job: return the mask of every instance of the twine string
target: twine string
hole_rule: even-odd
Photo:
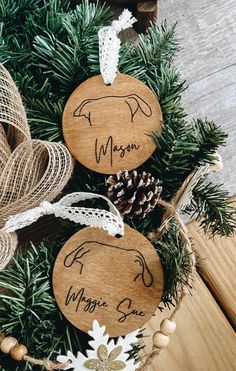
[[[33,365],[42,366],[47,370],[49,371],[54,370],[63,370],[67,367],[69,366],[69,362],[65,363],[66,364],[56,363],[48,359],[36,359],[30,356],[26,355],[23,357],[24,361],[25,361]]]

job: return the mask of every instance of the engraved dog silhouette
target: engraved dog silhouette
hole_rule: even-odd
[[[105,247],[117,249],[118,254],[122,249],[127,255],[127,257],[130,256],[134,262],[138,264],[137,269],[137,273],[134,278],[134,282],[140,277],[144,286],[147,287],[151,287],[153,283],[153,277],[147,265],[145,258],[142,253],[137,250],[132,248],[130,249],[126,249],[118,246],[110,245],[95,241],[86,241],[77,247],[65,257],[64,262],[64,266],[67,268],[71,267],[75,263],[79,264],[80,268],[79,273],[82,274],[84,265],[86,264],[86,259],[84,258],[91,250],[90,248],[91,244],[99,244],[98,248]]]
[[[73,117],[85,117],[87,120],[90,126],[92,126],[92,114],[94,107],[94,103],[98,102],[107,104],[112,103],[116,100],[119,100],[125,103],[130,112],[130,121],[133,122],[136,114],[140,112],[147,117],[151,117],[152,113],[152,110],[149,104],[143,99],[136,94],[129,94],[131,95],[117,96],[107,96],[98,98],[88,99],[84,100],[74,112]]]

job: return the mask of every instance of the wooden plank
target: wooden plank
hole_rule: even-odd
[[[232,195],[236,193],[235,180],[236,182],[236,159],[235,144],[236,128],[235,124],[236,108],[236,101],[235,97],[236,85],[236,65],[228,67],[224,70],[218,72],[213,75],[196,82],[191,85],[185,95],[184,99],[186,110],[189,115],[189,120],[199,117],[205,118],[207,116],[208,119],[213,120],[218,124],[220,124],[224,130],[228,135],[227,146],[220,150],[224,164],[224,168],[222,172],[214,175],[214,179],[219,183],[224,183],[226,188],[230,193]]]
[[[236,154],[234,140],[236,133],[235,121],[236,111],[236,102],[235,98],[236,82],[236,36],[232,36],[236,34],[236,11],[235,0],[230,0],[226,1],[222,0],[215,1],[207,0],[192,1],[186,0],[160,0],[159,7],[159,15],[158,20],[167,19],[168,23],[172,24],[178,21],[177,32],[181,39],[181,44],[183,49],[177,59],[177,63],[183,76],[187,81],[189,88],[183,95],[183,102],[190,119],[200,117],[207,117],[219,123],[229,135],[228,145],[222,152],[225,167],[221,174],[217,176],[219,182],[225,183],[226,187],[232,195],[236,193],[235,183],[236,181],[236,171],[231,170],[236,168]]]
[[[152,365],[148,367],[147,371],[210,371],[235,371],[236,367],[235,351],[236,347],[236,335],[212,296],[200,278],[198,277],[196,281],[193,296],[189,296],[176,317],[177,329],[175,333],[171,336],[169,347],[165,349],[153,360]],[[166,309],[164,315],[157,312],[155,317],[147,324],[146,334],[150,336],[146,340],[147,348],[144,349],[149,352],[152,334],[158,329],[161,319],[169,314]]]
[[[195,222],[191,222],[188,226],[191,235],[194,239],[194,244],[200,259],[199,266],[199,270],[209,288],[215,297],[217,301],[233,326],[236,328],[236,289],[235,291],[236,283],[236,236],[226,239],[217,237],[213,239],[209,239],[202,231],[199,231],[199,225]],[[236,204],[236,197],[235,199],[235,206]]]
[[[178,60],[178,64],[181,68],[190,84],[234,64],[236,53],[236,41],[234,35],[236,31],[236,11],[235,0],[228,0],[227,2],[223,0],[214,1],[208,0],[191,1],[187,0],[159,0],[159,19],[167,19],[169,24],[178,21],[178,26],[177,31],[182,40],[183,49]]]

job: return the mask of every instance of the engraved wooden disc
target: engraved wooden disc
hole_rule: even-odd
[[[101,325],[105,325],[108,333],[111,337],[115,337],[127,334],[144,325],[154,313],[162,298],[164,281],[162,267],[159,256],[150,242],[141,234],[128,226],[125,226],[125,234],[121,239],[110,236],[104,230],[92,228],[86,228],[73,235],[65,244],[58,255],[53,269],[53,288],[56,300],[60,309],[66,318],[76,327],[85,332],[89,331],[92,327],[93,320],[98,320]]]
[[[160,132],[161,128],[162,116],[161,109],[156,97],[146,85],[137,79],[125,74],[118,74],[112,85],[106,86],[101,75],[98,75],[87,80],[74,90],[65,107],[63,115],[63,132],[65,141],[70,151],[78,161],[88,168],[99,173],[109,174],[114,173],[119,170],[130,170],[136,168],[144,163],[152,154],[156,147],[149,135],[153,132]]]

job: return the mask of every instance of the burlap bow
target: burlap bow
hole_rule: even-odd
[[[31,139],[30,132],[24,107],[20,95],[16,86],[9,73],[1,63],[0,66],[0,229],[4,225],[7,218],[12,215],[37,206],[43,201],[52,201],[62,190],[67,183],[71,175],[73,168],[73,161],[71,156],[65,146],[61,144]],[[4,268],[13,255],[17,245],[17,236],[15,232],[11,233],[0,232],[0,270]]]

